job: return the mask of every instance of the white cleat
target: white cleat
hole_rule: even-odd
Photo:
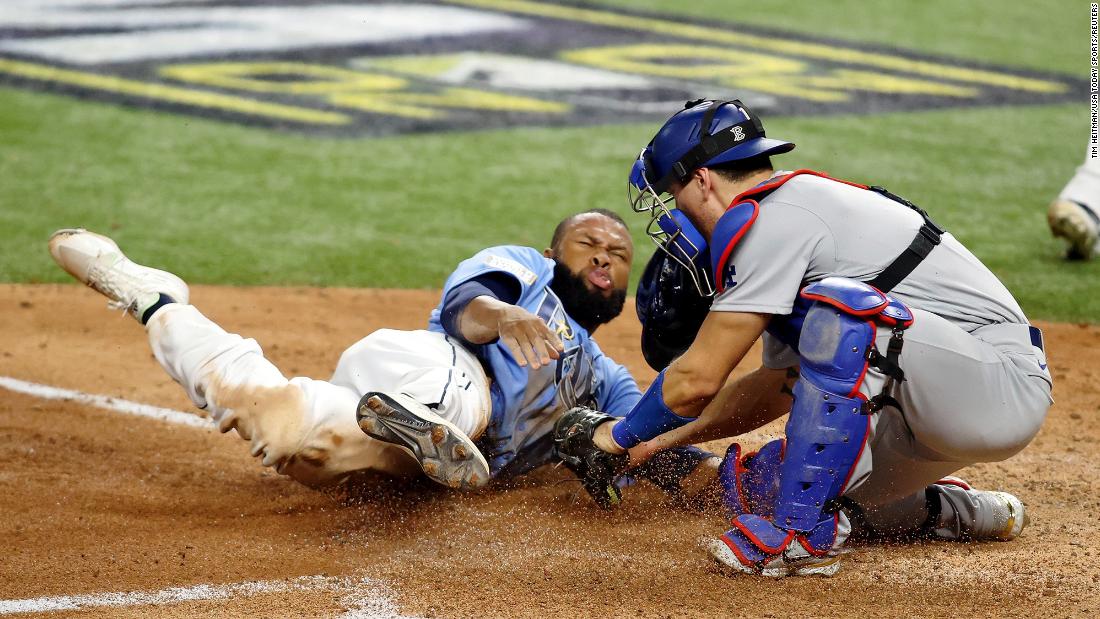
[[[425,475],[437,482],[452,488],[472,489],[482,487],[489,482],[490,471],[487,461],[470,438],[456,426],[433,412],[430,408],[403,394],[390,394],[370,391],[361,398],[357,411],[357,421],[360,429],[373,438],[390,443],[402,448],[418,460]]]
[[[49,251],[54,260],[72,276],[110,299],[109,306],[115,309],[123,309],[140,321],[146,311],[160,301],[162,294],[170,297],[172,301],[185,304],[189,302],[189,289],[185,282],[173,274],[137,264],[128,259],[113,240],[105,236],[77,228],[57,230],[49,238]]]
[[[998,491],[973,491],[979,493],[979,501],[990,503],[993,513],[994,525],[989,532],[975,532],[972,536],[976,539],[988,539],[1002,541],[1010,541],[1016,538],[1029,523],[1029,517],[1022,501],[1010,493]]]
[[[1010,541],[1016,538],[1031,521],[1025,506],[1019,498],[1007,492],[974,489],[963,479],[953,476],[947,476],[935,483],[939,486],[954,486],[965,491],[976,504],[978,511],[976,519],[962,535],[962,538],[977,541]],[[960,539],[957,530],[953,535],[936,535],[943,539]]]
[[[721,538],[711,538],[704,541],[705,548],[714,559],[721,570],[732,575],[741,574],[762,576],[772,578],[780,578],[794,576],[813,576],[830,577],[838,573],[841,565],[841,556],[818,557],[808,556],[804,553],[796,558],[785,553],[762,565],[745,565]]]
[[[1065,200],[1055,200],[1048,208],[1048,223],[1054,236],[1064,238],[1069,244],[1067,258],[1089,260],[1093,255],[1100,254],[1100,219],[1086,207],[1076,202]]]

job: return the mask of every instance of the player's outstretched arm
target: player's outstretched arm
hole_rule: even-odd
[[[727,381],[729,375],[763,332],[770,316],[761,314],[738,312],[720,312],[712,311],[708,315],[691,345],[685,353],[670,364],[665,373],[663,392],[664,403],[677,414],[686,417],[697,417],[713,401]]]
[[[697,422],[699,416],[721,391],[732,371],[763,332],[770,317],[764,314],[740,312],[722,312],[710,311],[695,339],[686,352],[660,373],[635,407],[622,420],[597,427],[593,443],[602,450],[612,453],[623,453],[639,444],[678,428]]]
[[[457,324],[462,337],[473,344],[484,344],[499,338],[508,348],[518,364],[536,369],[548,364],[564,349],[560,337],[550,329],[542,319],[520,307],[489,296],[478,296],[469,302],[458,318]]]
[[[796,368],[776,369],[761,367],[756,370],[727,384],[704,410],[695,421],[660,435],[629,450],[631,466],[638,466],[660,450],[738,435],[757,429],[790,411],[793,385],[799,376]]]

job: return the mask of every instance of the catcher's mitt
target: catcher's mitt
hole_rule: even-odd
[[[616,480],[628,464],[628,454],[611,454],[600,449],[594,444],[593,439],[596,428],[604,422],[612,421],[616,418],[599,411],[584,407],[575,407],[561,416],[555,424],[553,436],[556,455],[566,466],[580,477],[583,486],[601,508],[609,510],[621,501],[621,491],[616,485]]]

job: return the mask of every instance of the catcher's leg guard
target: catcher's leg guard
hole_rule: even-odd
[[[770,520],[755,514],[742,514],[733,520],[734,527],[721,540],[735,555],[743,571],[773,575],[803,573],[792,566],[812,565],[816,557],[826,557],[846,540],[847,519],[837,512],[834,501],[869,472],[869,461],[859,467],[871,428],[870,413],[876,408],[859,392],[868,367],[873,363],[896,379],[904,378],[895,362],[900,353],[901,333],[913,319],[906,308],[865,283],[841,278],[829,278],[803,289],[802,297],[814,301],[805,317],[800,336],[801,376],[794,389],[794,402],[786,429],[787,445],[779,470],[779,482],[774,514]],[[895,338],[888,356],[879,355],[874,345],[878,324],[894,326]]]
[[[785,447],[785,440],[779,439],[765,444],[759,451],[743,454],[740,446],[736,443],[730,445],[719,469],[719,478],[723,491],[723,504],[731,520],[743,514],[755,514],[766,517],[772,516],[779,487],[779,470]]]

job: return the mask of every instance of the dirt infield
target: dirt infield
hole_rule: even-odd
[[[260,467],[235,436],[126,416],[70,401],[48,400],[0,389],[0,606],[7,600],[325,576],[370,584],[312,589],[290,587],[243,597],[59,612],[80,617],[261,616],[329,616],[397,612],[412,616],[466,617],[941,616],[1082,616],[1100,610],[1095,593],[1100,584],[1100,327],[1043,323],[1058,400],[1036,442],[1008,462],[976,466],[961,473],[977,486],[1014,491],[1029,505],[1033,524],[1012,543],[868,546],[849,556],[836,578],[774,581],[723,577],[711,568],[697,539],[722,531],[722,521],[674,510],[655,491],[634,489],[622,509],[608,515],[596,510],[562,470],[542,470],[513,488],[461,495],[427,486],[345,507]],[[102,298],[76,285],[0,286],[0,376],[193,412],[190,403],[153,360],[140,329],[129,318],[104,310]],[[328,376],[344,348],[377,327],[420,328],[437,296],[423,291],[195,287],[192,301],[225,328],[256,338],[286,375]],[[597,334],[602,347],[647,383],[653,376],[637,354],[638,324],[624,317]],[[781,430],[773,425],[743,441],[755,446]]]

